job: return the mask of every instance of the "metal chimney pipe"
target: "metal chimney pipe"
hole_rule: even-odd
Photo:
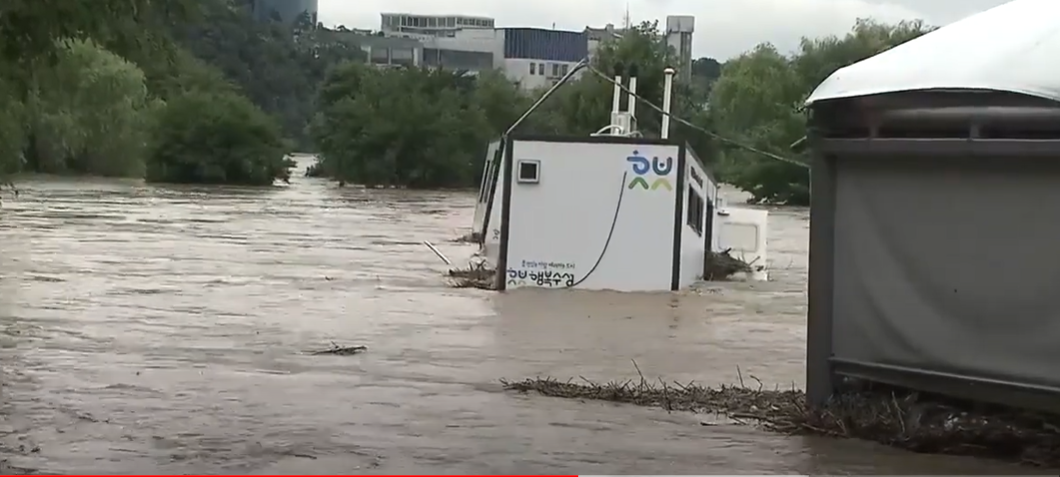
[[[675,70],[672,68],[668,67],[664,70],[665,78],[664,80],[663,115],[661,122],[661,130],[660,134],[662,139],[668,139],[670,130],[670,117],[673,81]]]
[[[621,104],[621,96],[622,90],[621,88],[623,76],[622,78],[623,70],[622,65],[616,65],[614,69],[614,77],[613,96],[612,113],[619,113]]]
[[[630,69],[629,95],[628,96],[628,105],[627,109],[630,115],[630,117],[635,119],[635,113],[637,101],[636,99],[637,85],[638,80],[637,77],[638,70],[634,64]]]

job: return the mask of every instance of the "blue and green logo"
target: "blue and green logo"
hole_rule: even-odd
[[[627,161],[631,164],[632,170],[635,175],[634,179],[629,183],[628,188],[633,189],[639,186],[646,190],[656,190],[662,187],[668,191],[673,191],[670,181],[666,177],[672,172],[673,166],[673,157],[668,157],[663,161],[656,157],[649,161],[649,159],[640,155],[639,151],[634,150],[631,156],[627,157]],[[656,177],[650,184],[646,176],[649,172],[653,172]]]

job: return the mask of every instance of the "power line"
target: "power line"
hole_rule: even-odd
[[[650,101],[629,90],[626,86],[616,81],[611,77],[605,74],[587,62],[585,62],[583,67],[609,83],[617,86],[624,92],[632,96],[661,114],[669,116],[671,120],[693,129],[707,135],[707,136],[731,146],[764,156],[772,159],[796,165],[809,169],[809,165],[800,161],[756,148],[738,141],[725,137],[707,129],[694,124],[689,121],[664,111],[663,109]]]
[[[803,162],[766,151],[720,135],[705,128],[696,125],[689,121],[664,111],[661,107],[633,92],[629,88],[600,71],[591,65],[589,58],[584,58],[576,64],[558,81],[554,84],[509,127],[502,137],[506,138],[512,134],[515,129],[556,91],[574,77],[577,72],[583,69],[587,69],[592,73],[609,83],[618,87],[624,92],[674,121],[704,134],[711,138],[733,147],[757,154],[772,159],[806,168],[811,167]]]

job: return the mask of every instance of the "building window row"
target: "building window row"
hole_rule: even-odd
[[[494,27],[494,20],[490,19],[465,18],[461,17],[440,17],[397,15],[384,17],[384,25],[393,29],[404,27],[419,28],[447,28],[470,27],[490,28]]]
[[[551,63],[551,76],[556,77],[565,76],[569,71],[569,64]],[[546,64],[544,63],[537,63],[531,62],[529,65],[529,75],[540,75],[544,76],[547,75]]]

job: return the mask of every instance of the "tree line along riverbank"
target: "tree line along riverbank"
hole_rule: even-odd
[[[345,28],[329,29],[303,18],[291,24],[253,19],[248,0],[14,0],[0,6],[0,174],[5,182],[22,172],[146,178],[153,182],[264,185],[286,178],[293,163],[284,157],[292,150],[317,152],[320,161],[309,173],[347,183],[424,188],[473,188],[478,182],[487,142],[499,136],[541,93],[523,90],[496,71],[471,76],[462,71],[373,68],[365,65],[365,53]],[[931,30],[918,20],[889,25],[862,19],[843,37],[806,38],[797,52],[785,55],[766,43],[724,63],[705,57],[693,61],[692,81],[676,86],[673,112],[698,126],[762,150],[791,156],[788,146],[804,134],[805,122],[796,107],[812,88],[833,71]],[[674,136],[688,140],[723,180],[751,193],[752,201],[804,205],[809,197],[807,170],[725,146],[692,129],[675,124]],[[587,74],[563,88],[522,126],[525,133],[587,135],[609,121],[610,84]],[[636,64],[641,72],[638,93],[661,101],[663,69],[677,62],[655,22],[645,22],[603,45],[593,60],[597,69],[608,71],[618,64]],[[660,115],[644,107],[638,122],[646,134],[658,134]]]

